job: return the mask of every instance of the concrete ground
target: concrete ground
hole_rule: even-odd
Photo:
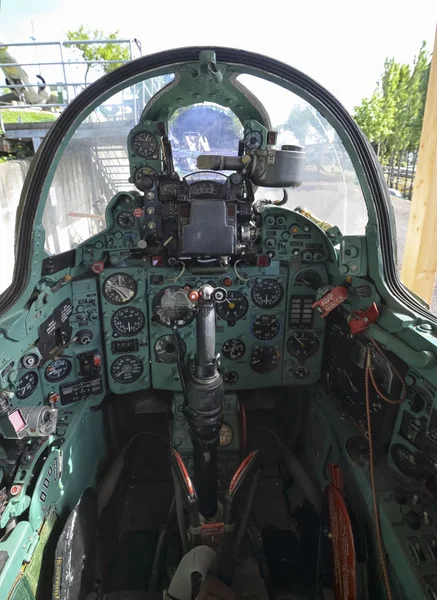
[[[398,247],[398,267],[400,271],[405,250],[405,245],[411,206],[411,202],[407,200],[404,200],[392,197],[391,199],[394,210],[396,222]],[[437,314],[437,285],[435,285],[431,305],[431,309],[434,314]]]

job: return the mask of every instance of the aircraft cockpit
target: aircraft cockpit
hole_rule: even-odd
[[[436,419],[437,354],[435,318],[421,301],[400,284],[396,274],[394,224],[385,183],[372,148],[344,108],[317,83],[291,67],[259,55],[223,48],[185,48],[140,58],[99,79],[73,101],[52,126],[32,162],[17,214],[14,277],[0,298],[0,585],[2,599],[110,600],[163,598],[186,600],[230,593],[264,599],[437,598]]]

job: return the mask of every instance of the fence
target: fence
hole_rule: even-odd
[[[414,152],[408,151],[393,152],[388,163],[384,168],[385,176],[389,187],[400,192],[404,198],[411,200],[413,191],[414,180],[416,172],[416,167],[418,155],[418,148]]]
[[[99,39],[95,40],[84,40],[48,42],[35,42],[0,44],[1,49],[34,47],[37,49],[43,47],[51,47],[57,52],[57,60],[26,62],[0,62],[0,69],[6,70],[16,68],[24,69],[29,67],[40,70],[44,67],[57,68],[60,76],[57,81],[45,83],[56,95],[58,101],[43,104],[31,103],[17,99],[13,106],[14,109],[29,109],[40,108],[56,110],[62,110],[81,92],[92,82],[86,82],[86,75],[83,81],[72,81],[71,67],[76,67],[81,65],[89,67],[93,65],[104,67],[111,64],[121,65],[130,62],[133,58],[133,42],[128,39]],[[94,44],[106,45],[113,44],[128,46],[128,60],[77,60],[73,57],[65,60],[65,50],[71,46],[88,45]],[[142,83],[141,90],[137,89],[134,95],[126,90],[126,97],[122,94],[122,98],[119,102],[112,104],[105,104],[110,112],[111,106],[115,113],[119,110],[123,111],[128,105],[133,112],[133,119],[137,121],[145,102],[158,91],[159,87],[151,78]],[[33,85],[37,87],[40,83],[31,84],[14,80],[9,82],[7,86],[11,91],[15,90],[19,92]],[[2,110],[11,109],[11,104],[0,104],[0,118]],[[141,54],[141,45],[137,40],[133,41]]]

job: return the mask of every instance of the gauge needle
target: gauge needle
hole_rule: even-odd
[[[303,347],[306,345],[302,342],[294,335],[295,336],[293,336],[295,340],[299,343],[301,347]]]

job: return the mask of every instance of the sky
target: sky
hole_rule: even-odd
[[[77,29],[81,25],[107,33],[119,30],[119,37],[141,40],[143,55],[171,48],[194,45],[217,45],[241,48],[271,56],[303,71],[328,89],[352,112],[355,105],[364,97],[371,95],[382,71],[385,57],[393,57],[398,61],[411,63],[423,40],[427,42],[428,48],[432,51],[437,19],[437,2],[433,0],[417,0],[410,2],[403,0],[311,0],[306,2],[287,0],[240,2],[224,0],[216,3],[194,0],[167,0],[161,3],[153,3],[149,0],[122,0],[117,6],[114,0],[0,0],[0,42],[29,42],[33,35],[37,41],[65,40],[65,31]],[[59,60],[55,49],[39,51],[40,60]],[[31,48],[25,52],[31,63],[35,58],[35,50]],[[21,51],[10,51],[20,60],[25,60]]]

